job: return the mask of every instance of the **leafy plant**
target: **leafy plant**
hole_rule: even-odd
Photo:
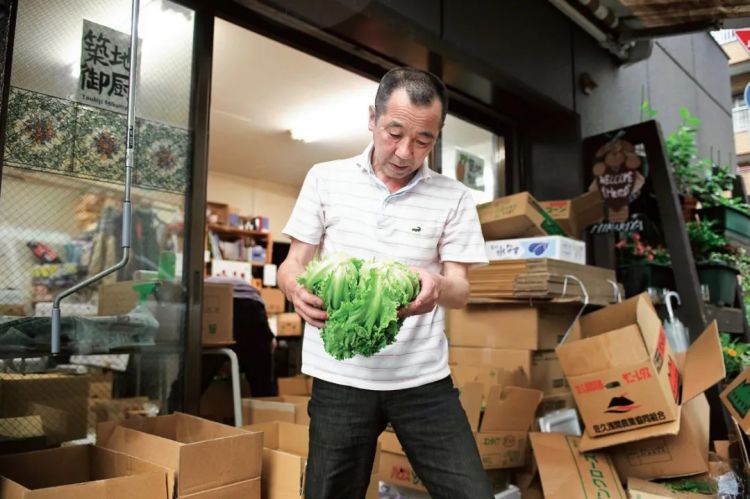
[[[728,333],[720,333],[720,339],[726,372],[726,380],[729,381],[733,379],[743,371],[750,363],[750,344],[739,340],[739,338],[734,338]]]
[[[669,264],[671,260],[670,255],[667,249],[660,245],[652,245],[643,241],[640,233],[629,233],[615,245],[619,263],[629,263],[650,262],[662,264]]]
[[[675,174],[680,195],[699,197],[702,192],[704,178],[709,165],[708,161],[698,159],[697,136],[701,122],[697,117],[691,115],[685,107],[680,109],[681,122],[677,130],[666,138],[667,156]]]
[[[714,495],[718,491],[718,487],[714,484],[690,478],[688,478],[675,481],[664,483],[668,488],[675,492],[690,492],[699,494]]]
[[[322,298],[329,316],[320,332],[326,352],[338,360],[350,358],[356,355],[372,356],[386,346],[394,342],[403,322],[397,315],[399,309],[407,305],[418,295],[420,287],[419,276],[399,262],[370,260],[364,261],[343,255],[339,255],[322,261],[316,260],[309,264],[304,274],[296,280],[313,293]]]
[[[698,261],[707,261],[712,259],[716,260],[718,254],[726,254],[730,252],[727,240],[724,236],[716,232],[713,228],[715,221],[707,220],[701,221],[691,221],[686,224],[687,231],[694,257]]]

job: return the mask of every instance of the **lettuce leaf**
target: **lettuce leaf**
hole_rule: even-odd
[[[343,255],[337,255],[331,258],[311,262],[302,276],[297,280],[313,293],[322,298],[329,318],[320,332],[326,352],[340,361],[357,355],[371,356],[394,342],[403,322],[397,315],[398,310],[407,305],[418,295],[420,287],[418,275],[399,262],[387,260],[361,260]]]

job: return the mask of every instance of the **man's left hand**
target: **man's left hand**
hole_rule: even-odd
[[[420,292],[414,300],[407,306],[399,310],[399,317],[402,318],[413,315],[418,315],[430,312],[437,306],[440,297],[444,276],[419,268],[411,268],[411,270],[419,274],[420,284]]]

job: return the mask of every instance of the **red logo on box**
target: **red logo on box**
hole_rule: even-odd
[[[642,406],[637,404],[633,401],[629,399],[623,394],[623,396],[613,397],[609,404],[608,409],[604,412],[611,413],[620,414],[629,412]]]

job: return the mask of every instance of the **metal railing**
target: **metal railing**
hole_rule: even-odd
[[[747,106],[739,106],[741,107],[736,107],[732,110],[733,124],[733,129],[735,133],[741,132],[745,132],[750,130],[750,115],[749,110]]]

